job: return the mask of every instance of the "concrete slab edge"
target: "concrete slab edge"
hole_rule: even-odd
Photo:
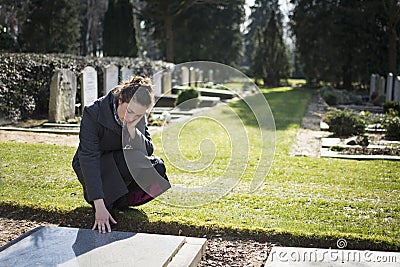
[[[337,158],[344,159],[363,160],[391,160],[398,161],[400,160],[400,156],[379,155],[357,155],[341,154],[337,152],[331,151],[327,148],[321,148],[320,151],[320,156],[322,157]]]
[[[195,238],[187,237],[184,244],[178,252],[172,259],[170,263],[166,267],[193,267],[197,266],[200,262],[205,251],[206,243],[207,240],[203,238]]]

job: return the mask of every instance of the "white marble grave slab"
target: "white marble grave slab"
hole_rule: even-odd
[[[186,249],[178,253],[182,247],[186,248],[194,242],[192,238],[188,238],[188,243],[185,236],[178,236],[122,232],[114,231],[110,233],[100,234],[96,231],[85,229],[48,226],[36,228],[32,231],[9,243],[0,249],[0,266],[107,266],[167,266],[173,259],[175,255],[184,253]],[[191,250],[193,257],[187,261],[183,261],[184,267],[194,263],[189,261],[194,260],[198,261],[204,251],[205,239],[198,238],[197,241],[198,246]]]

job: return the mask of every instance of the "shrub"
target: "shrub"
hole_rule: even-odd
[[[400,107],[399,103],[398,103],[394,101],[388,101],[383,104],[383,111],[385,114],[389,113],[389,112],[391,109],[399,113],[400,113]]]
[[[323,87],[321,90],[321,95],[322,97],[328,105],[337,105],[338,103],[338,95],[332,90],[328,87]]]
[[[177,100],[176,98],[175,106],[179,106],[182,109],[190,109],[195,108],[197,107],[199,103],[199,98],[198,100],[199,94],[198,90],[191,88],[192,89],[188,89],[182,90],[179,94]]]
[[[342,137],[346,137],[363,134],[365,131],[365,123],[358,114],[351,110],[347,108],[343,110],[334,109],[328,112],[326,118],[327,118],[327,122],[329,126],[329,130],[334,133],[334,135]]]
[[[385,115],[383,123],[384,127],[386,130],[386,137],[389,139],[396,140],[400,140],[400,120],[399,113],[393,109],[389,109],[389,110]]]
[[[359,96],[345,90],[339,90],[334,88],[330,86],[323,86],[325,87],[321,88],[320,93],[322,97],[326,102],[329,105],[350,104],[361,104],[362,100],[361,96]]]

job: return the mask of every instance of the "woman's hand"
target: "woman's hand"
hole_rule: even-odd
[[[131,139],[133,140],[135,138],[136,132],[136,126],[138,122],[142,119],[143,115],[139,116],[136,116],[138,117],[133,120],[129,122],[127,122],[127,128]]]
[[[117,223],[112,216],[111,216],[106,207],[103,199],[96,199],[95,201],[94,199],[95,213],[95,221],[92,230],[96,229],[97,226],[99,233],[106,233],[106,231],[111,232],[111,227],[109,221],[110,221],[115,224]]]

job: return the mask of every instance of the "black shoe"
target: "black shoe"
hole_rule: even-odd
[[[113,206],[112,206],[114,210],[121,211],[128,211],[129,209],[127,195],[125,195],[121,197],[114,202]]]

